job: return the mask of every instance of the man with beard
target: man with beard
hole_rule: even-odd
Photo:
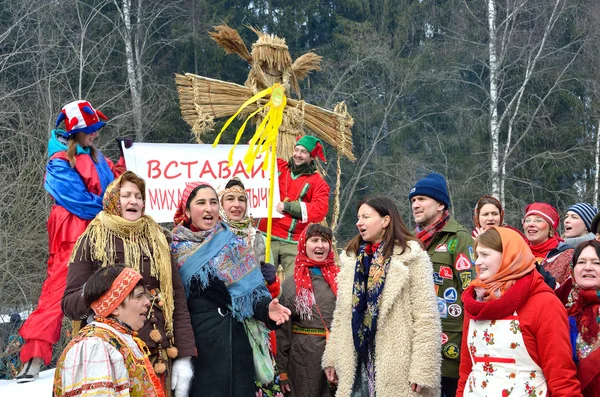
[[[288,161],[278,159],[280,201],[276,206],[276,211],[283,215],[283,218],[273,219],[271,249],[273,256],[272,260],[276,269],[281,264],[284,269],[286,278],[293,274],[295,259],[297,252],[298,239],[306,227],[311,223],[320,223],[328,213],[330,188],[321,175],[317,172],[316,163],[317,157],[325,162],[324,148],[320,139],[307,135],[297,139],[293,155]],[[267,228],[267,219],[262,219],[257,228],[266,234]]]
[[[430,257],[433,267],[433,275],[439,312],[442,324],[442,396],[455,397],[459,375],[460,351],[463,323],[463,308],[461,298],[462,292],[475,277],[475,258],[472,246],[473,242],[469,232],[449,214],[450,199],[446,180],[441,174],[431,173],[424,178],[418,181],[409,193],[413,215],[416,225],[415,233],[424,245]]]

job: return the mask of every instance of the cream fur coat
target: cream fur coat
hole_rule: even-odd
[[[401,397],[408,396],[439,397],[441,378],[441,327],[434,288],[431,263],[428,255],[416,242],[410,241],[406,251],[401,254],[399,246],[394,249],[384,286],[375,341],[375,349],[376,393],[377,397]],[[334,367],[339,378],[337,397],[350,396],[354,380],[357,356],[354,346],[351,322],[352,314],[352,294],[356,259],[355,255],[348,256],[345,250],[340,256],[341,271],[338,275],[338,293],[331,331],[322,362],[323,368]],[[415,383],[424,387],[420,393],[412,392],[410,383]]]

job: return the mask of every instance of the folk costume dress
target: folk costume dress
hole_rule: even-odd
[[[338,375],[339,381],[336,396],[345,397],[358,395],[384,397],[408,396],[415,395],[411,389],[411,382],[423,386],[420,397],[440,397],[441,329],[433,285],[431,260],[418,242],[409,241],[404,252],[397,245],[389,259],[382,256],[383,246],[376,247],[363,245],[358,255],[346,252],[340,255],[340,272],[337,278],[338,292],[330,336],[323,355],[322,368],[333,367]],[[364,314],[366,310],[375,314],[371,317]]]
[[[574,358],[577,364],[578,376],[581,386],[582,395],[585,397],[594,397],[600,395],[600,348],[600,318],[599,314],[600,302],[600,290],[592,289],[581,289],[577,284],[573,282],[573,287],[568,297],[567,308],[571,330],[571,337],[574,353]]]
[[[566,313],[560,302],[535,269],[535,260],[524,240],[514,231],[501,227],[493,227],[500,233],[503,249],[502,264],[497,274],[484,281],[476,279],[463,294],[465,312],[464,329],[457,396],[506,396],[515,397],[568,396],[577,397],[581,395],[571,354]]]
[[[138,332],[140,338],[148,347],[152,364],[157,366],[156,372],[168,396],[171,391],[170,383],[173,360],[185,357],[194,357],[196,353],[195,342],[186,303],[186,296],[178,269],[172,260],[168,241],[161,227],[150,217],[145,215],[133,222],[124,219],[120,202],[121,177],[108,186],[103,201],[103,209],[90,224],[78,240],[73,252],[69,266],[66,289],[62,301],[62,308],[66,316],[73,320],[85,320],[92,313],[85,304],[82,294],[83,285],[98,268],[115,264],[123,264],[131,267],[142,275],[144,284],[152,296],[150,312],[151,317]]]
[[[163,387],[156,375],[150,362],[145,352],[146,346],[128,326],[112,318],[102,318],[98,317],[79,332],[67,346],[57,363],[54,381],[54,396],[59,397],[84,396],[129,397],[164,397]]]
[[[63,130],[56,129],[52,131],[48,146],[48,154],[49,160],[47,165],[44,186],[55,202],[51,209],[47,224],[49,257],[47,264],[47,277],[43,284],[37,309],[31,313],[18,333],[27,341],[21,351],[21,361],[26,362],[34,357],[41,357],[47,366],[50,362],[52,354],[52,345],[59,340],[63,315],[60,304],[66,284],[67,266],[74,244],[90,222],[102,209],[102,197],[108,185],[124,171],[124,161],[122,157],[116,167],[96,149],[96,160],[91,155],[90,148],[83,148],[77,145],[76,163],[73,169],[66,155],[67,145]]]
[[[284,324],[277,332],[278,349],[277,354],[277,364],[283,384],[290,384],[291,392],[286,396],[319,397],[328,397],[333,395],[328,386],[327,380],[321,365],[326,342],[326,334],[331,327],[336,300],[337,290],[336,276],[340,271],[334,261],[334,253],[331,248],[325,262],[317,262],[310,259],[306,253],[306,228],[300,237],[294,273],[294,277],[285,280],[282,289],[281,304],[291,309],[292,314],[289,321]]]
[[[185,205],[193,189],[203,183],[191,183],[185,189],[174,219],[176,225],[173,230],[171,248],[185,288],[198,354],[194,363],[194,375],[189,396],[200,396],[246,397],[255,395],[255,379],[260,379],[259,374],[271,379],[275,377],[273,365],[268,350],[268,331],[279,327],[269,319],[268,309],[272,299],[255,258],[253,249],[235,235],[225,223],[219,222],[213,229],[202,231],[196,229],[185,214]]]

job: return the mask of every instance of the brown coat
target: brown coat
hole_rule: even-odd
[[[83,320],[93,313],[85,304],[82,294],[82,287],[92,274],[100,267],[100,263],[91,259],[89,241],[83,240],[73,260],[69,265],[66,287],[62,301],[62,309],[65,315],[72,320]],[[172,274],[174,297],[174,311],[173,316],[174,342],[179,352],[177,358],[196,356],[195,341],[188,310],[185,292],[179,273],[174,261],[172,261]],[[150,275],[150,262],[148,256],[143,256],[140,270],[145,286],[149,289],[159,289],[159,280]],[[153,327],[151,322],[147,321],[143,328],[139,329],[138,336],[152,349],[156,347],[156,343],[148,336]],[[165,332],[165,321],[162,311],[157,309],[155,304],[155,316],[157,320],[157,327],[163,337],[163,341],[168,341]],[[122,240],[117,238],[114,245],[116,253],[115,263],[124,263],[124,248]]]
[[[281,328],[276,331],[277,343],[277,365],[280,373],[287,373],[291,390],[287,397],[330,397],[334,395],[329,389],[321,363],[326,341],[324,336],[317,336],[292,333],[292,326],[296,325],[305,328],[313,328],[324,329],[323,320],[329,330],[333,317],[333,312],[335,308],[336,298],[328,283],[319,275],[311,274],[311,279],[313,283],[315,299],[323,319],[322,320],[315,305],[312,310],[313,316],[312,320],[301,319],[295,309],[294,300],[296,293],[296,285],[293,277],[286,279],[283,284],[280,303],[291,310],[292,314],[289,321],[283,324]],[[287,383],[282,380],[282,384]]]

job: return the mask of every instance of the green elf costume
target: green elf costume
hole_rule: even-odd
[[[317,223],[322,222],[329,210],[329,186],[317,171],[315,161],[317,157],[325,162],[325,155],[322,141],[315,137],[306,135],[297,139],[295,147],[302,146],[310,155],[310,161],[297,164],[297,160],[294,155],[287,161],[277,158],[279,181],[280,200],[283,204],[282,218],[273,219],[271,250],[273,254],[273,264],[277,267],[281,264],[284,269],[286,277],[293,275],[295,259],[297,252],[298,239],[306,227],[311,223]],[[267,219],[261,219],[257,228],[266,234],[267,228]]]
[[[422,229],[417,227],[416,235],[423,243],[430,257],[433,267],[433,276],[442,328],[442,386],[447,395],[453,395],[459,376],[460,352],[463,324],[463,307],[461,297],[462,293],[475,277],[475,257],[473,249],[473,240],[469,232],[452,217],[448,210],[450,203],[446,180],[441,174],[431,173],[416,183],[409,193],[409,200],[418,195],[425,196],[432,198],[445,206],[440,218],[432,224]]]

